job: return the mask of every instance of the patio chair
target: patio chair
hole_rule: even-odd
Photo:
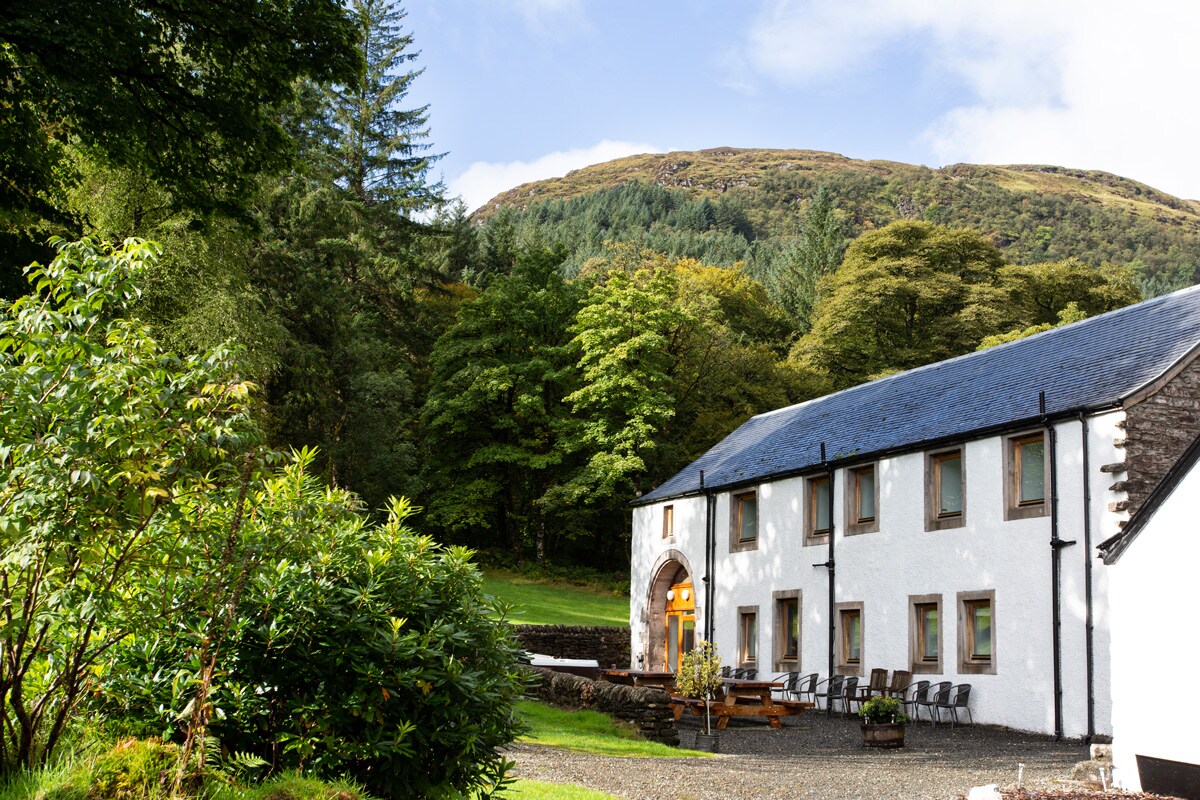
[[[832,703],[835,698],[841,695],[844,676],[838,675],[834,675],[824,681],[818,683],[816,688],[819,689],[822,685],[825,687],[824,691],[813,691],[814,702],[819,704],[822,698],[825,698],[827,716],[831,711]]]
[[[782,692],[797,701],[802,701],[806,697],[812,698],[811,702],[815,702],[816,689],[818,682],[819,673],[813,673],[803,677],[797,672],[787,673],[788,677]]]
[[[721,678],[727,678],[731,677],[731,667],[727,666],[722,666],[720,672]]]
[[[904,713],[908,715],[910,722],[916,718],[916,714],[918,702],[927,700],[930,683],[928,680],[918,680],[903,689],[899,695],[903,708]]]
[[[757,670],[754,668],[741,668],[734,670],[732,677],[736,679],[751,680],[755,680],[757,675]]]
[[[833,702],[840,702],[844,704],[843,713],[848,716],[851,710],[850,706],[852,702],[861,702],[858,698],[858,677],[846,677],[843,683],[843,691],[839,697],[831,698],[831,706]]]
[[[951,728],[958,722],[958,714],[960,710],[966,714],[969,721],[973,723],[968,705],[971,689],[971,684],[961,684],[953,687],[953,697],[951,698],[948,692],[944,702],[940,701],[936,702],[933,710],[937,713],[939,720],[943,709],[951,714]]]
[[[930,720],[935,726],[938,721],[937,707],[948,704],[952,685],[951,681],[943,681],[931,687],[924,700],[916,702],[917,719],[919,719],[920,708],[924,707],[929,709]]]
[[[904,670],[895,670],[892,675],[892,679],[884,694],[893,697],[902,697],[911,682],[912,672]]]
[[[871,670],[871,674],[868,686],[860,690],[858,699],[865,700],[877,694],[882,695],[887,691],[888,683],[888,669],[875,668]]]

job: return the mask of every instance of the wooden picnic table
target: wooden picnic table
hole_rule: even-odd
[[[814,707],[814,703],[783,700],[773,698],[773,692],[782,689],[784,684],[780,682],[729,678],[723,682],[723,696],[711,703],[711,713],[718,718],[716,729],[721,730],[726,728],[730,718],[745,716],[765,717],[773,728],[781,728],[781,717],[801,714],[805,709]],[[675,715],[677,721],[685,709],[701,717],[704,713],[704,701],[688,700],[681,698],[672,698]]]

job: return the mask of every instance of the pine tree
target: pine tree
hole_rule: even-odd
[[[401,29],[406,13],[392,0],[353,0],[348,11],[355,24],[366,71],[358,85],[336,88],[329,94],[332,166],[336,181],[367,206],[378,206],[405,217],[440,203],[443,185],[428,182],[428,169],[441,156],[429,154],[428,105],[413,109],[399,108],[411,85],[424,69],[405,69],[420,53],[412,50],[413,36]]]

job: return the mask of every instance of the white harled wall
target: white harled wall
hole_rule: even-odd
[[[1193,467],[1115,563],[1105,568],[1111,583],[1112,619],[1113,742],[1114,778],[1120,787],[1134,791],[1142,790],[1136,762],[1136,754],[1200,765],[1200,741],[1196,739],[1193,714],[1187,711],[1194,693],[1186,686],[1200,659],[1200,649],[1194,625],[1196,567],[1200,562],[1200,522],[1196,517],[1196,499],[1200,494],[1200,467]],[[1163,674],[1154,666],[1165,658],[1179,670]],[[1154,687],[1161,685],[1171,688],[1163,692]]]
[[[863,668],[909,669],[909,595],[942,595],[942,674],[921,674],[915,678],[973,684],[971,708],[976,721],[1045,733],[1054,733],[1051,592],[1051,517],[1004,521],[1004,437],[965,442],[966,524],[958,528],[925,532],[925,452],[904,454],[877,461],[879,532],[844,536],[844,468],[835,474],[836,602],[863,602]],[[796,477],[758,485],[759,541],[755,550],[729,553],[730,492],[716,496],[715,640],[727,664],[737,659],[737,607],[759,606],[759,675],[773,674],[775,614],[772,592],[785,590],[801,591],[801,672],[828,675],[828,575],[825,567],[828,545],[803,546],[805,479]],[[1064,735],[1077,738],[1087,734],[1085,569],[1093,569],[1095,733],[1110,733],[1106,584],[1101,564],[1083,548],[1082,424],[1075,420],[1057,424],[1059,536],[1078,543],[1062,549],[1062,656]],[[673,543],[662,540],[662,503],[639,507],[634,511],[631,587],[634,666],[647,650],[646,602],[655,570],[673,549],[690,561],[697,592],[697,631],[703,631],[705,501],[698,497],[673,500],[676,532]],[[994,674],[958,675],[957,592],[994,590]],[[1098,468],[1124,458],[1114,445],[1123,411],[1089,418],[1092,545],[1117,532],[1118,516],[1108,511],[1108,504],[1123,497],[1107,490],[1116,478]]]

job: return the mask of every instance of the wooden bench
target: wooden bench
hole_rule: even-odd
[[[814,703],[788,700],[774,700],[768,704],[749,697],[735,698],[733,703],[717,701],[710,704],[711,714],[718,719],[717,729],[725,729],[731,717],[756,716],[766,718],[773,727],[781,727],[780,717],[800,715],[807,709],[814,707]],[[705,709],[704,701],[685,697],[671,696],[671,706],[675,720],[679,720],[685,711],[689,711],[695,716],[703,716]]]

